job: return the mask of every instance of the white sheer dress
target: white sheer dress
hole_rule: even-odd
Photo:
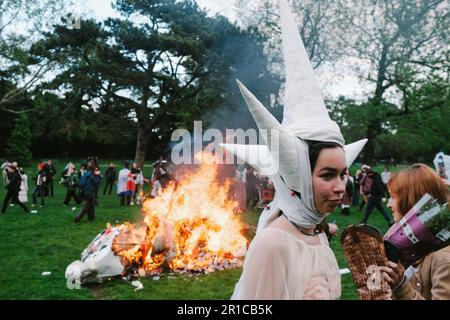
[[[231,299],[294,299],[298,300],[303,299],[325,300],[338,299],[341,293],[340,276],[338,265],[335,257],[329,246],[326,235],[322,233],[316,236],[320,239],[314,239],[316,243],[312,245],[285,217],[280,217],[266,228],[258,232],[250,245],[244,262],[243,271],[239,281],[236,285],[233,295]]]

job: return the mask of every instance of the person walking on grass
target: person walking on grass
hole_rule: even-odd
[[[88,217],[88,221],[93,221],[95,218],[95,192],[101,182],[101,177],[98,171],[94,171],[95,169],[92,163],[88,163],[86,172],[82,177],[79,184],[82,192],[84,202],[84,206],[81,210],[76,217],[74,221],[78,223],[87,213]]]
[[[370,216],[375,208],[381,213],[388,223],[389,227],[394,223],[392,218],[389,215],[386,210],[382,205],[382,200],[385,191],[383,183],[380,175],[372,169],[369,169],[368,174],[367,172],[367,177],[371,179],[371,185],[370,192],[368,195],[367,205],[364,218],[361,223],[366,224]]]
[[[7,192],[4,199],[2,208],[1,213],[5,213],[7,208],[10,201],[20,206],[25,212],[30,213],[29,209],[21,202],[20,202],[18,198],[22,181],[22,179],[18,170],[17,163],[13,162],[8,168],[8,172],[9,176],[8,178],[9,182],[7,186]]]

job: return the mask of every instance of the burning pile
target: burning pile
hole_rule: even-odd
[[[176,183],[171,183],[156,197],[145,201],[142,208],[144,215],[143,222],[136,224],[127,223],[114,227],[110,226],[95,238],[82,254],[82,261],[75,261],[66,269],[66,278],[76,282],[78,277],[81,283],[91,281],[93,272],[97,281],[102,278],[120,274],[154,275],[169,269],[174,272],[208,272],[241,266],[247,247],[247,240],[242,233],[244,226],[236,214],[237,202],[228,199],[229,181],[220,186],[216,180],[217,166],[212,163],[211,159],[207,159],[196,171],[185,175]],[[203,159],[213,155],[203,154]],[[114,268],[105,264],[116,264]]]

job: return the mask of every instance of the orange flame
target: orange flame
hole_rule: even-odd
[[[147,274],[161,273],[165,267],[177,272],[194,271],[210,272],[220,269],[238,267],[242,265],[242,258],[245,254],[248,242],[241,232],[244,227],[237,213],[238,202],[228,199],[228,194],[230,182],[220,185],[216,182],[217,167],[212,160],[213,155],[203,153],[203,162],[196,172],[185,175],[177,184],[171,182],[156,198],[146,200],[143,204],[144,222],[138,225],[124,224],[118,227],[123,231],[114,239],[113,249],[116,254],[121,257],[123,263],[128,266],[134,265],[144,269]]]

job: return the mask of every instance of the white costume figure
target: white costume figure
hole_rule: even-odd
[[[19,201],[23,203],[27,203],[28,201],[27,192],[28,194],[28,181],[27,183],[28,178],[26,174],[21,174],[21,176],[22,180],[18,197]]]
[[[309,158],[309,149],[307,141],[332,142],[344,148],[347,166],[350,166],[365,144],[367,138],[346,146],[338,125],[330,119],[312,68],[290,9],[285,0],[280,0],[280,12],[286,79],[283,121],[281,125],[244,85],[238,81],[241,92],[260,130],[264,129],[278,134],[267,134],[266,145],[244,145],[222,144],[228,151],[262,171],[266,168],[278,168],[270,176],[276,191],[273,202],[263,212],[259,221],[256,235],[249,248],[241,277],[235,288],[232,299],[335,299],[340,297],[340,276],[336,259],[328,244],[325,234],[320,233],[320,245],[310,245],[294,236],[298,230],[294,225],[305,228],[316,227],[328,214],[320,214],[315,207],[312,185],[312,175]],[[265,228],[280,216],[282,212],[288,220],[283,220],[277,228]],[[255,155],[259,156],[255,164]],[[267,159],[272,163],[267,166]]]
[[[124,168],[120,170],[118,175],[117,190],[117,194],[119,194],[119,195],[124,193],[127,192],[127,179],[130,172],[131,171],[127,168]]]
[[[450,156],[446,155],[442,152],[438,152],[440,153],[437,153],[433,161],[436,170],[440,177],[447,181],[447,185],[450,181]]]

